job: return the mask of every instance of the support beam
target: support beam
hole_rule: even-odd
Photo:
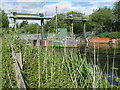
[[[23,70],[23,66],[22,57],[22,53],[16,53],[16,60],[17,60],[21,70],[22,68]]]
[[[25,89],[23,90],[26,90],[26,88],[22,75],[20,71],[20,68],[18,64],[17,60],[14,60],[14,66],[16,74],[17,84],[19,89],[21,90]]]
[[[24,20],[24,19],[27,20],[37,20],[48,19],[52,19],[52,17],[32,17],[20,16],[10,16],[9,18],[19,19]]]
[[[14,67],[16,75],[17,85],[20,90],[24,89],[25,90],[26,90],[26,87],[22,76],[18,62],[16,58],[16,56],[15,47],[10,43],[12,42],[9,42],[12,50],[12,56],[14,60]]]

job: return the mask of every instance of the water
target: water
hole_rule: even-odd
[[[93,62],[95,58],[96,63],[102,70],[102,71],[110,73],[113,71],[111,70],[115,70],[117,71],[117,75],[120,76],[120,50],[119,46],[115,45],[111,46],[113,47],[109,46],[109,44],[100,44],[98,45],[91,45],[87,47],[85,46],[87,45],[81,45],[80,48],[80,53],[83,54],[85,53],[86,55],[87,60],[91,62],[92,60]]]
[[[83,56],[81,57],[86,57],[88,61],[88,62],[93,63],[94,63],[99,66],[102,70],[103,72],[112,73],[112,71],[116,71],[117,75],[120,76],[120,46],[119,46],[115,44],[110,45],[108,44],[94,44],[96,45],[92,44],[87,45],[89,44],[83,44],[81,45],[77,48],[55,48],[57,52],[58,51],[62,53],[64,52],[62,51],[67,51],[71,52],[71,51],[75,53],[80,54]]]

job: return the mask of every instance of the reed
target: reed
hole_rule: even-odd
[[[80,53],[74,53],[73,51],[69,52],[68,52],[65,47],[64,49],[61,53],[61,51],[56,51],[54,47],[48,48],[46,46],[46,48],[30,46],[25,45],[23,40],[19,39],[15,40],[15,39],[9,38],[10,39],[11,39],[11,43],[16,44],[16,52],[20,52],[22,53],[23,61],[23,68],[21,71],[24,78],[25,84],[26,84],[28,89],[31,88],[108,88],[109,86],[105,79],[102,79],[103,75],[103,71],[101,70],[97,64],[98,57],[97,59],[96,56],[96,49],[94,49],[94,56],[93,63],[88,60],[87,61],[86,54],[83,58]],[[8,37],[7,39],[5,39],[4,50],[3,49],[4,53],[2,54],[6,55],[3,57],[3,67],[5,67],[5,69],[3,69],[5,75],[2,77],[4,78],[3,82],[3,87],[16,87],[16,85],[14,82],[16,82],[14,78],[14,73],[13,75],[11,74],[15,72],[14,71],[12,64],[13,60],[11,57],[11,50],[7,41]],[[6,73],[6,69],[7,71],[9,74]],[[10,81],[9,83],[5,81]],[[8,78],[5,79],[5,76],[6,77]],[[6,66],[7,64],[7,68]]]

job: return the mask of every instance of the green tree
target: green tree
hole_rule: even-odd
[[[115,15],[113,14],[113,10],[109,8],[106,7],[100,8],[92,13],[89,17],[89,19],[91,22],[89,23],[95,27],[95,30],[97,30],[97,32],[113,31],[114,26],[115,22]]]
[[[0,9],[0,27],[5,28],[9,26],[9,22],[7,14],[4,12],[5,11]]]
[[[81,18],[82,20],[85,16],[85,15],[81,13],[73,11],[71,11],[66,14],[66,15],[62,13],[63,14],[57,14],[58,22],[58,28],[67,28],[69,32],[70,30],[71,32],[71,23],[72,22],[68,21],[63,20],[67,17],[68,19],[70,15],[71,15],[76,18],[77,17]],[[44,27],[45,29],[45,31],[51,32],[55,32],[56,30],[56,16],[54,16],[53,19],[47,22]],[[79,32],[83,31],[83,23],[81,22],[73,22],[74,26],[73,24],[74,31],[73,29],[74,33],[81,33]]]
[[[54,32],[55,34],[56,30],[56,16],[54,16],[52,20],[48,21],[44,26],[45,31],[50,32]],[[57,18],[58,24],[58,28],[67,28],[67,24],[65,22],[64,18],[64,14],[57,14],[57,16],[58,20]]]
[[[22,21],[19,25],[20,28],[25,26],[28,25],[28,21]]]
[[[118,32],[119,30],[120,32],[120,1],[119,1],[115,3],[114,6],[114,10],[113,11],[116,17],[116,22],[115,26]]]
[[[21,32],[23,33],[30,34],[34,34],[42,32],[41,31],[41,26],[40,25],[36,23],[37,24],[31,24],[25,25],[22,29],[21,27]]]

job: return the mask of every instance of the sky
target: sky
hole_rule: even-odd
[[[38,14],[42,12],[43,14],[44,12],[46,16],[54,16],[56,13],[56,7],[58,7],[57,12],[60,13],[65,13],[71,11],[75,11],[83,13],[87,15],[89,15],[94,12],[93,11],[98,9],[100,7],[106,7],[104,6],[112,8],[114,7],[114,3],[119,0],[2,0],[0,3],[0,8],[10,15],[11,15],[10,13],[11,11],[15,11],[23,13],[31,13]],[[34,22],[33,20],[32,22]]]

